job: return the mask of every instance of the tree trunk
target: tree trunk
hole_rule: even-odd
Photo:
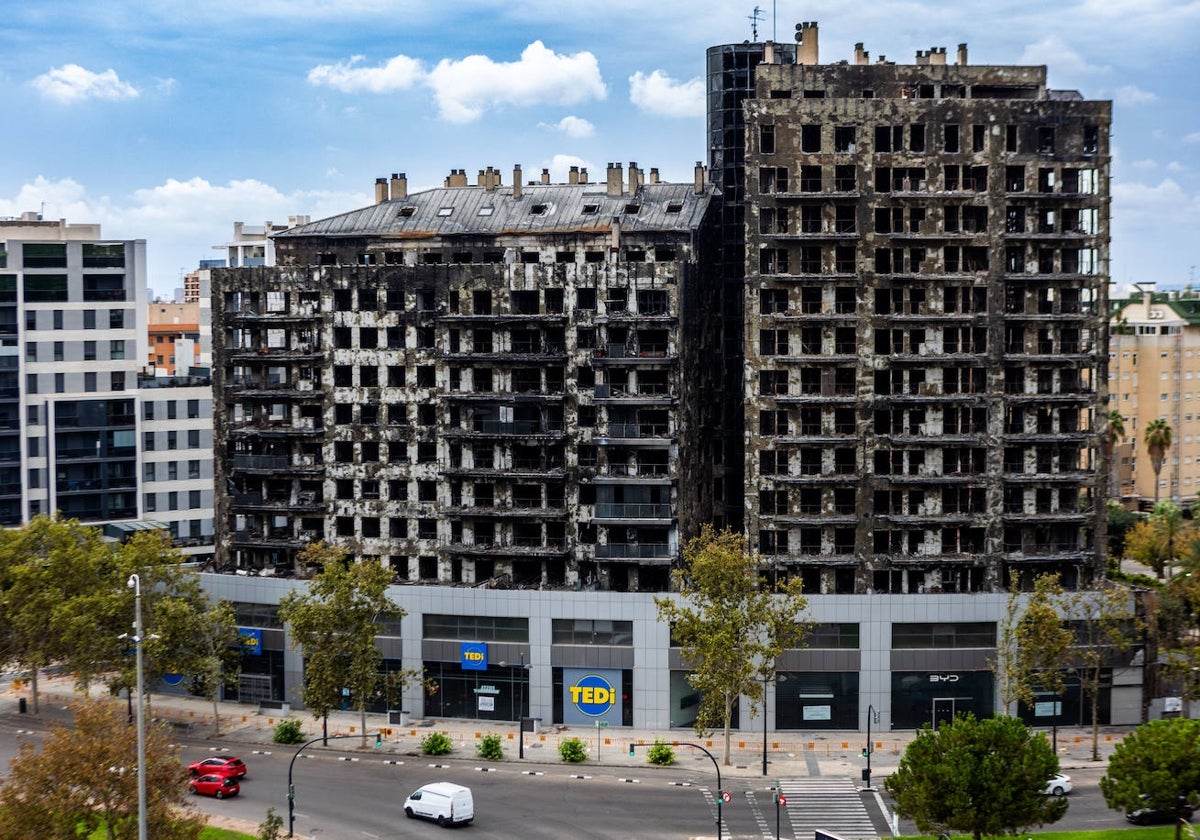
[[[362,746],[364,749],[368,746],[367,739],[366,718],[365,703],[360,706],[360,721],[362,736]]]
[[[214,734],[220,736],[220,724],[218,700],[217,696],[215,694],[212,699],[214,715]]]
[[[1098,744],[1099,729],[1098,718],[1098,708],[1099,704],[1098,700],[1100,675],[1098,669],[1095,675],[1094,689],[1091,693],[1092,733],[1092,761],[1099,761]]]
[[[36,715],[40,713],[39,708],[39,698],[38,679],[39,667],[32,667],[31,690],[33,714]]]

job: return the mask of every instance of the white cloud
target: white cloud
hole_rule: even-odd
[[[573,55],[560,55],[545,47],[541,41],[534,41],[525,48],[517,62],[496,62],[487,56],[474,55],[458,60],[442,59],[426,78],[434,92],[442,117],[453,122],[465,123],[479,118],[488,108],[503,105],[525,106],[547,104],[567,106],[591,99],[604,99],[607,94],[595,56],[589,52],[580,52]]]
[[[630,90],[630,101],[641,110],[668,117],[691,117],[702,116],[705,112],[705,90],[703,81],[697,77],[685,82],[678,82],[659,70],[655,70],[648,76],[639,71],[629,78]]]
[[[1106,72],[1109,68],[1090,64],[1081,54],[1070,47],[1058,35],[1050,35],[1035,43],[1027,45],[1014,64],[1019,65],[1047,65],[1053,84],[1061,85],[1065,83],[1076,84],[1086,77]]]
[[[147,240],[147,284],[164,294],[181,285],[182,273],[196,269],[199,260],[219,257],[211,246],[229,239],[235,220],[257,225],[266,221],[283,222],[291,215],[310,215],[314,220],[371,204],[372,196],[364,192],[302,191],[283,192],[271,185],[253,179],[214,184],[202,178],[170,179],[156,186],[136,190],[118,202],[107,196],[90,196],[85,186],[71,179],[51,180],[40,176],[20,188],[14,197],[0,196],[0,216],[16,216],[25,211],[37,211],[44,205],[45,219],[65,219],[70,223],[99,223],[106,238]]]
[[[1118,88],[1114,94],[1114,99],[1117,104],[1124,106],[1134,106],[1149,103],[1157,100],[1157,95],[1149,91],[1145,91],[1134,85],[1125,85]]]
[[[97,99],[114,100],[136,98],[140,93],[134,86],[120,80],[116,72],[111,68],[101,73],[95,73],[75,64],[65,64],[35,78],[29,83],[45,97],[62,103],[69,104],[91,98]]]
[[[1184,137],[1184,142],[1189,143],[1195,143],[1200,142],[1200,132],[1192,132]]]
[[[1133,168],[1141,170],[1148,170],[1156,168],[1158,165],[1156,161],[1152,159],[1140,159],[1132,163]]]
[[[580,118],[572,115],[568,115],[558,122],[553,128],[573,138],[585,138],[594,135],[595,128],[593,124],[585,119]]]
[[[307,79],[311,85],[330,87],[346,93],[366,92],[371,93],[387,93],[409,88],[423,80],[424,74],[420,61],[399,54],[380,66],[374,67],[358,66],[365,58],[357,54],[346,61],[331,65],[319,65],[308,72]]]
[[[1181,173],[1189,171],[1189,167],[1177,161],[1172,161],[1167,164],[1166,170],[1173,173]]]
[[[590,164],[584,159],[573,155],[557,154],[552,157],[550,161],[544,164],[551,174],[552,183],[567,183],[571,165],[584,169],[591,169]],[[594,181],[596,177],[589,172],[589,178]]]

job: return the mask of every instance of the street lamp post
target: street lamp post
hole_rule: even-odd
[[[135,590],[135,616],[133,640],[135,644],[136,660],[137,718],[137,772],[138,794],[138,840],[147,840],[147,811],[144,704],[143,669],[143,634],[141,608],[140,577],[136,574],[131,574],[127,581],[127,586]]]
[[[767,756],[768,746],[767,701],[767,685],[772,682],[777,685],[788,680],[785,675],[777,673],[773,675],[766,673],[762,674],[763,682],[762,708],[763,730],[762,773],[764,777],[768,775],[768,760]],[[778,697],[776,705],[778,716]]]
[[[524,759],[524,736],[525,728],[524,723],[525,719],[524,710],[524,682],[528,671],[532,669],[532,663],[526,664],[524,658],[524,651],[519,651],[519,663],[518,688],[519,692],[518,703],[518,724],[519,758]],[[502,661],[498,663],[502,667],[508,667],[508,662]]]
[[[867,729],[867,742],[864,751],[864,755],[866,759],[866,768],[863,774],[863,780],[866,784],[865,790],[874,790],[871,779],[871,756],[874,750],[874,746],[872,742],[871,730],[872,722],[878,722],[878,711],[874,710],[873,705],[869,704],[868,708]]]

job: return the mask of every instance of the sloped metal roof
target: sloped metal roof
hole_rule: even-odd
[[[698,226],[715,191],[711,184],[699,195],[691,184],[664,183],[643,184],[636,193],[609,197],[603,183],[522,186],[520,198],[513,199],[511,187],[487,188],[476,186],[431,189],[288,229],[275,235],[276,240],[312,237],[372,237],[406,239],[452,237],[606,232],[617,219],[623,232],[690,232]]]

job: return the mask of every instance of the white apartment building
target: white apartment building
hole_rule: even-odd
[[[64,220],[46,221],[34,212],[0,222],[0,525],[17,526],[38,515],[52,512],[100,526],[113,535],[160,522],[188,543],[207,532],[211,551],[212,511],[210,389],[207,375],[159,381],[143,375],[148,350],[145,240],[104,240],[99,224],[69,224]],[[147,455],[160,452],[150,458],[155,464],[152,480]]]

